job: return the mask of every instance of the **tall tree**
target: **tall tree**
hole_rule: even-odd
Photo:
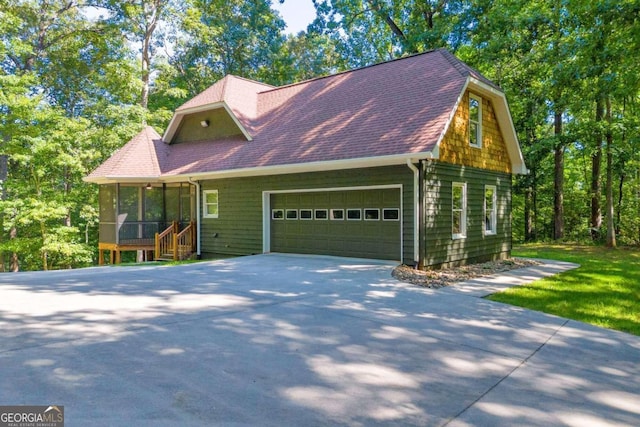
[[[176,23],[180,3],[172,0],[108,0],[102,4],[109,10],[111,15],[109,21],[126,34],[131,43],[139,44],[140,78],[141,86],[139,104],[144,108],[148,107],[151,82],[153,61],[159,49],[169,49],[168,39],[173,36],[172,29]]]

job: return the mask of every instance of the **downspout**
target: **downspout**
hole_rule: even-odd
[[[414,204],[413,233],[413,252],[414,268],[419,269],[419,227],[420,209],[419,188],[420,170],[413,164],[412,159],[408,158],[406,162],[407,166],[413,171],[413,200]]]
[[[189,183],[196,186],[196,247],[196,254],[199,260],[201,257],[201,197],[201,192],[200,183],[197,181],[193,181],[191,177],[189,177],[188,180]]]

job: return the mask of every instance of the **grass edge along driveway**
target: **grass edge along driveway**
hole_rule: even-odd
[[[629,333],[640,336],[640,250],[628,248],[609,249],[601,246],[569,245],[528,244],[514,247],[512,256],[560,260],[580,264],[579,268],[526,285],[512,288],[500,293],[489,296],[490,300],[527,308]]]

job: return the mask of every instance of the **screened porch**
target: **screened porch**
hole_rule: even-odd
[[[144,261],[168,255],[164,253],[157,253],[157,236],[172,233],[178,234],[190,227],[195,219],[195,186],[185,183],[174,184],[104,184],[99,186],[99,263],[104,264],[104,250],[110,251],[110,263],[120,263],[121,251],[141,251]],[[183,258],[187,252],[193,252],[191,246],[186,250],[183,244],[180,254]],[[190,230],[191,235],[187,240],[195,245],[195,230]],[[165,245],[164,250],[174,249]]]

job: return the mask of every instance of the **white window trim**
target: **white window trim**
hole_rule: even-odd
[[[483,227],[485,235],[497,235],[497,187],[494,185],[485,185],[484,190],[484,205],[483,214],[484,212],[483,221]],[[491,225],[491,229],[488,230],[486,226],[487,211],[486,200],[487,202],[486,194],[488,189],[492,189],[492,210],[490,219]]]
[[[466,238],[467,228],[467,184],[459,182],[452,182],[452,201],[451,207],[452,231],[452,239],[461,239]],[[460,222],[460,233],[453,233],[454,204],[453,195],[454,192],[453,189],[457,187],[462,188],[462,202]]]
[[[382,219],[384,221],[400,221],[400,209],[398,208],[383,208]],[[386,212],[390,212],[393,211],[397,213],[397,218],[393,219],[391,219],[385,218],[385,216]]]
[[[343,221],[345,218],[345,213],[344,209],[336,209],[332,208],[330,211],[330,220],[337,221]],[[341,218],[336,218],[335,213],[339,211],[340,213],[341,211]]]
[[[376,208],[365,208],[364,207],[362,216],[365,222],[366,221],[380,221],[381,217],[380,216],[380,209]],[[370,212],[375,212],[376,218],[367,218],[367,213]]]
[[[218,190],[203,190],[202,195],[203,193],[203,218],[219,218],[219,194]],[[207,194],[216,194],[217,198],[217,203],[215,203],[216,209],[216,214],[209,213],[209,205],[213,206],[213,203],[207,203]]]
[[[483,131],[482,126],[482,119],[483,113],[482,102],[482,98],[471,93],[469,95],[469,108],[470,106],[471,100],[476,100],[478,103],[478,117],[477,128],[476,143],[471,143],[471,134],[469,136],[469,146],[476,148],[482,148]],[[472,121],[471,116],[469,110],[469,133],[471,133],[471,126]]]
[[[313,218],[314,220],[325,221],[329,219],[329,213],[328,209],[314,209]],[[324,218],[319,218],[318,215],[319,212],[324,212]]]

